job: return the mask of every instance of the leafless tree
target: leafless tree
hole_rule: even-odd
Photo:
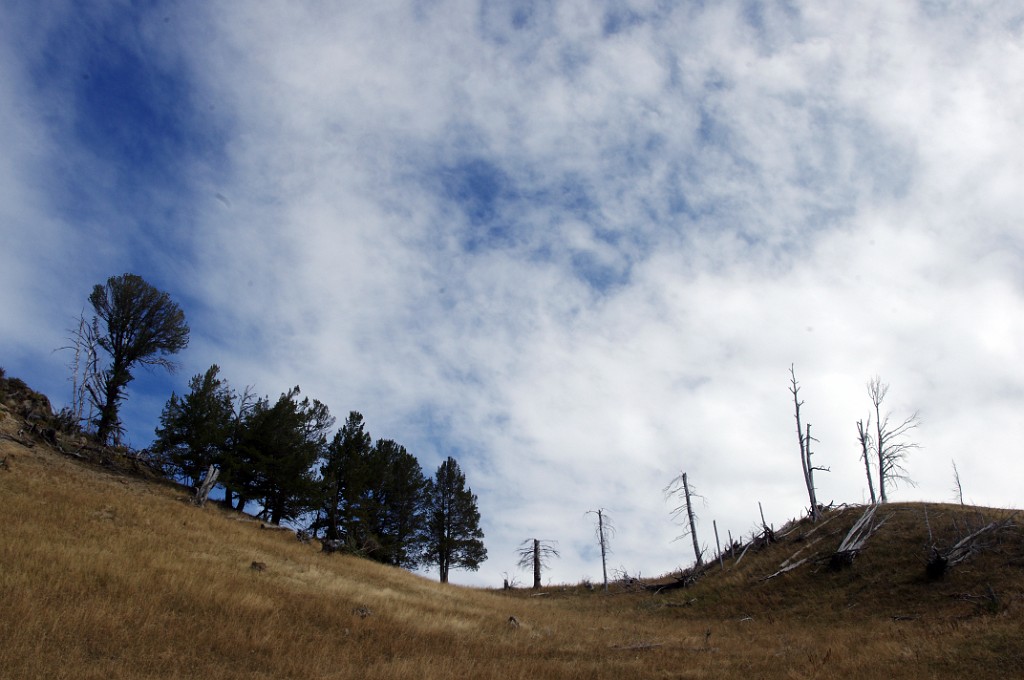
[[[965,503],[963,497],[962,486],[957,466],[956,465],[955,460],[952,460],[952,464],[954,480],[954,487],[952,489],[958,498],[962,507]]]
[[[77,328],[69,330],[69,344],[58,349],[72,351],[72,357],[67,365],[72,375],[68,378],[72,385],[72,393],[70,413],[77,426],[87,426],[92,420],[99,405],[98,398],[103,378],[99,363],[99,344],[100,332],[97,318],[93,318],[91,323],[87,321],[83,310],[78,320]]]
[[[811,435],[811,426],[808,422],[805,427],[801,421],[800,409],[804,402],[799,399],[799,385],[796,379],[794,366],[791,364],[790,372],[791,376],[791,383],[789,389],[793,397],[795,412],[795,416],[803,474],[809,498],[811,518],[816,522],[820,517],[820,511],[816,496],[816,491],[814,481],[814,472],[818,470],[823,471],[829,471],[828,468],[814,466],[811,461],[812,455],[810,442],[815,441]]]
[[[874,445],[879,485],[879,496],[882,503],[887,502],[887,484],[894,488],[899,481],[914,485],[903,464],[909,451],[920,448],[918,444],[907,440],[910,431],[919,427],[920,420],[917,412],[899,422],[892,421],[892,413],[882,414],[881,407],[890,386],[882,382],[877,375],[867,383],[867,388],[874,410],[876,428]]]
[[[550,559],[560,557],[560,553],[554,545],[558,542],[538,539],[526,539],[517,550],[519,558],[518,567],[526,569],[532,566],[534,578],[533,589],[541,588],[541,570],[547,567]]]
[[[676,538],[681,539],[688,535],[692,536],[696,566],[703,566],[702,552],[700,548],[695,528],[696,518],[692,504],[692,499],[700,496],[688,485],[687,473],[683,472],[669,483],[662,491],[668,499],[674,497],[682,499],[683,503],[672,509],[671,516],[678,521],[685,512],[686,518],[685,527],[689,527]]]
[[[877,503],[873,480],[871,465],[871,451],[874,445],[872,436],[870,432],[871,424],[871,416],[869,415],[867,421],[861,420],[857,421],[858,436],[858,440],[861,446],[861,458],[864,462],[868,486],[872,505]]]
[[[606,564],[606,557],[610,550],[608,543],[609,536],[615,534],[615,528],[603,507],[596,510],[590,510],[585,514],[596,514],[598,522],[596,530],[601,552],[603,577],[604,591],[608,592],[608,580]]]

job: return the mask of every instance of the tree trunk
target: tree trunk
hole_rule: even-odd
[[[794,368],[791,364],[791,382],[790,391],[793,396],[796,425],[799,445],[802,470],[809,498],[811,516],[814,521],[819,520],[819,514],[816,499],[813,477],[813,467],[811,462],[810,441],[810,425],[806,425],[806,436],[801,419],[800,408],[803,403],[798,398],[799,387],[795,375]]]
[[[718,532],[717,529],[717,522],[713,519],[713,525],[714,533],[716,541],[716,548],[720,565],[724,570],[724,564],[723,557],[720,545]]]
[[[327,515],[327,524],[325,532],[326,537],[330,540],[334,540],[338,539],[338,526],[339,522],[338,511],[338,507],[340,500],[340,490],[337,485],[333,485],[330,496],[332,500]]]
[[[876,416],[876,450],[878,458],[879,490],[879,499],[882,504],[887,503],[887,497],[885,484],[886,478],[886,464],[884,452],[886,447],[887,441],[880,414],[880,403],[884,394],[878,393],[879,396],[872,397],[875,406]]]
[[[599,536],[602,560],[603,580],[603,585],[606,593],[608,590],[608,582],[606,564],[606,546],[603,525],[603,512],[599,509],[597,513],[599,521]]]
[[[533,556],[534,582],[533,588],[538,590],[541,586],[541,557],[539,539],[534,539]]]
[[[106,445],[117,422],[118,403],[121,391],[128,381],[121,377],[122,370],[115,365],[104,378],[103,385],[103,403],[99,405],[100,417],[97,427],[97,438],[101,445]]]
[[[863,421],[857,421],[858,435],[858,440],[862,448],[862,457],[864,461],[867,480],[871,502],[872,506],[877,503],[873,481],[870,468],[869,441],[869,435],[867,430],[870,426],[870,416],[866,427]]]
[[[195,504],[201,507],[204,505],[216,483],[219,474],[219,470],[215,466],[211,464],[208,469],[202,483],[197,486],[194,501]]]
[[[811,512],[812,520],[816,522],[820,517],[820,512],[816,497],[816,492],[813,475],[814,469],[811,460],[812,455],[811,448],[811,426],[808,422],[806,425],[806,434],[804,438],[804,444],[806,475],[808,487],[809,498],[811,505]]]
[[[691,500],[687,480],[687,473],[683,472],[681,477],[683,486],[686,507],[692,540],[695,553],[696,566],[702,566],[703,562],[695,527],[695,517],[692,508]]]

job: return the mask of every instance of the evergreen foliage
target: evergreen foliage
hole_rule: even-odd
[[[390,439],[379,439],[371,452],[368,466],[370,483],[366,486],[361,504],[365,530],[379,545],[378,554],[372,556],[381,561],[398,566],[413,567],[419,564],[426,539],[426,518],[425,493],[427,482],[417,459],[402,446]]]
[[[314,508],[318,485],[313,475],[314,464],[321,456],[326,445],[326,432],[333,426],[334,420],[326,406],[317,400],[297,400],[301,390],[297,386],[285,393],[272,405],[266,397],[257,401],[244,419],[237,448],[236,464],[245,470],[243,492],[245,497],[259,502],[263,509],[262,514],[274,523],[296,518]]]
[[[234,396],[227,382],[218,378],[219,366],[213,365],[202,375],[196,375],[189,381],[190,392],[182,398],[173,393],[160,415],[161,427],[156,429],[156,439],[152,448],[171,474],[182,477],[193,487],[197,487],[210,465],[223,466],[232,444],[234,413],[233,404]]]
[[[358,551],[358,523],[360,500],[367,482],[367,464],[372,445],[371,435],[365,431],[363,416],[358,412],[352,410],[343,426],[335,434],[329,446],[321,469],[322,481],[323,504],[325,539],[338,540],[345,534],[351,550]]]
[[[167,293],[158,290],[137,275],[127,273],[120,276],[109,277],[105,285],[96,285],[89,298],[97,317],[103,324],[103,330],[97,339],[98,346],[110,356],[111,364],[101,373],[98,387],[92,390],[90,396],[100,410],[97,420],[97,437],[101,443],[106,443],[112,436],[117,440],[122,429],[118,414],[120,402],[124,399],[126,387],[133,378],[131,370],[135,365],[160,366],[173,371],[174,365],[168,357],[185,348],[189,339],[189,329],[183,312]]]
[[[405,447],[391,439],[372,440],[361,414],[353,410],[328,443],[328,431],[335,422],[324,403],[304,397],[300,402],[298,386],[288,391],[272,404],[268,398],[254,399],[249,389],[238,396],[220,376],[216,365],[189,380],[190,391],[183,398],[173,393],[164,408],[153,448],[169,473],[197,487],[212,464],[219,468],[219,481],[225,491],[225,505],[242,511],[250,501],[262,507],[260,515],[275,523],[300,519],[333,550],[340,549],[388,564],[411,569],[423,564],[439,564],[445,583],[451,567],[476,570],[486,557],[476,496],[465,486],[465,477],[452,457],[439,466],[434,479],[427,480],[417,459]]]
[[[480,515],[477,505],[477,498],[465,484],[465,476],[454,458],[449,457],[438,468],[433,479],[427,482],[426,493],[427,535],[423,563],[438,565],[441,583],[448,583],[449,572],[452,567],[476,570],[487,557],[487,552],[482,540],[484,535],[479,525]]]

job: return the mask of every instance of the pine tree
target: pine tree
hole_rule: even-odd
[[[173,474],[181,475],[192,487],[198,486],[202,476],[211,465],[221,466],[230,445],[233,415],[233,394],[227,382],[218,378],[219,366],[213,365],[202,375],[196,375],[189,382],[190,392],[182,398],[172,393],[160,416],[161,427],[157,428],[153,449]]]
[[[351,411],[344,425],[338,430],[327,448],[323,464],[321,468],[324,522],[326,540],[338,540],[345,532],[354,542],[358,521],[358,507],[367,482],[367,464],[372,445],[371,435],[365,431],[363,417],[359,412]]]
[[[97,421],[97,437],[102,444],[113,436],[116,442],[122,429],[118,414],[127,386],[133,378],[130,370],[137,365],[160,366],[173,371],[174,365],[167,357],[185,348],[189,339],[189,331],[184,314],[165,292],[161,292],[137,275],[125,274],[109,278],[105,285],[96,285],[89,298],[98,318],[103,324],[96,342],[111,358],[111,364],[100,374],[99,384],[90,388],[90,397],[99,410]]]
[[[272,406],[266,397],[256,402],[244,421],[237,451],[236,465],[241,468],[239,477],[246,480],[245,496],[263,505],[262,514],[275,524],[288,519],[293,519],[316,506],[317,484],[314,478],[314,464],[322,456],[326,443],[326,433],[334,423],[327,407],[319,401],[307,399],[297,400],[300,390],[298,386],[283,394]]]
[[[392,440],[382,439],[377,441],[369,457],[369,481],[361,505],[366,530],[379,547],[371,557],[395,566],[414,567],[420,562],[425,541],[426,519],[424,497],[427,481],[416,458],[403,447]]]
[[[477,498],[465,484],[465,476],[454,458],[449,457],[438,468],[433,479],[427,482],[426,491],[427,536],[423,562],[427,564],[436,564],[439,568],[440,581],[447,584],[450,568],[462,568],[476,571],[488,555],[482,540],[484,535],[479,525],[480,515],[477,505]]]

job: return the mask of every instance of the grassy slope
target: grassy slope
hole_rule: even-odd
[[[0,678],[417,678],[762,677],[767,678],[1024,677],[1024,544],[1019,527],[1002,532],[990,547],[935,584],[922,579],[927,534],[921,505],[887,505],[891,518],[849,569],[835,574],[813,563],[769,581],[760,580],[819,535],[826,536],[802,553],[833,550],[861,509],[838,512],[809,538],[800,540],[812,527],[801,524],[776,544],[722,570],[713,569],[693,587],[654,594],[616,588],[610,596],[573,587],[509,593],[443,586],[406,572],[347,557],[322,555],[316,548],[213,507],[193,508],[183,490],[70,459],[38,442],[32,449],[6,439],[0,442],[0,502],[5,518],[0,529]],[[951,542],[967,523],[1001,515],[1000,511],[927,506],[936,541]],[[14,436],[24,423],[0,406],[0,431]],[[254,560],[268,565],[261,573],[250,568]]]

